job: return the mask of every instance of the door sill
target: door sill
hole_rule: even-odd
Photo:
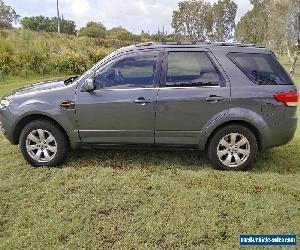
[[[145,149],[164,150],[198,150],[199,148],[195,145],[179,145],[159,144],[108,144],[88,143],[83,143],[79,146],[84,149],[126,149]]]

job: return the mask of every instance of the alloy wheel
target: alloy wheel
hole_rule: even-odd
[[[26,149],[28,154],[36,161],[40,163],[44,163],[49,162],[54,158],[57,152],[57,143],[54,137],[49,131],[42,129],[36,129],[29,133],[26,140]]]
[[[244,136],[238,133],[230,133],[223,137],[219,142],[217,149],[217,154],[219,159],[225,166],[230,167],[238,167],[245,163],[248,158],[250,154],[250,144],[247,138]]]

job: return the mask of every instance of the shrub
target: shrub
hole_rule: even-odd
[[[74,73],[79,74],[86,70],[93,64],[99,61],[114,49],[102,47],[100,48],[98,39],[83,37],[79,37],[69,35],[43,32],[37,32],[26,30],[17,30],[6,32],[0,32],[0,71],[6,74],[20,74],[20,72],[50,73],[61,72],[68,74]],[[108,47],[107,42],[103,40],[103,43]]]

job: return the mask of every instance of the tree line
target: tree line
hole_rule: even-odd
[[[149,32],[141,31],[141,34],[134,34],[122,27],[116,27],[109,30],[100,22],[88,22],[85,26],[76,31],[76,26],[74,21],[60,18],[60,32],[66,34],[91,37],[100,39],[111,38],[122,40],[137,42],[144,41],[172,41],[189,39],[196,40],[208,40],[212,41],[227,40],[232,38],[235,25],[234,21],[237,9],[237,5],[231,0],[220,0],[216,3],[212,5],[207,2],[199,0],[187,0],[179,3],[178,10],[173,11],[172,26],[175,32],[168,34],[163,30],[159,30],[155,33],[151,34]],[[0,29],[6,28],[7,29],[12,28],[12,23],[19,23],[23,29],[27,29],[40,32],[56,32],[58,20],[56,16],[51,18],[40,15],[20,18],[10,6],[4,4],[3,0],[0,0]]]
[[[108,30],[101,22],[88,22],[85,27],[76,30],[75,22],[71,20],[61,19],[61,32],[71,35],[90,37],[100,39],[116,39],[122,41],[140,42],[145,41],[167,41],[190,40],[217,42],[226,41],[233,41],[260,44],[272,49],[279,54],[287,52],[291,61],[291,66],[290,73],[294,72],[298,56],[300,53],[300,0],[249,0],[253,7],[241,18],[237,24],[235,22],[237,10],[237,4],[232,0],[219,0],[213,4],[205,0],[185,0],[178,3],[177,7],[173,12],[171,25],[174,31],[170,34],[159,30],[153,34],[142,31],[141,34],[134,34],[122,27],[116,27]],[[19,22],[22,28],[35,31],[52,32],[56,32],[58,19],[55,17],[52,18],[41,16],[26,17],[22,18],[9,6],[0,0],[0,29],[11,29],[14,23]]]

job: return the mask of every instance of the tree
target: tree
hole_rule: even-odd
[[[142,29],[141,36],[141,40],[144,41],[150,41],[151,37],[151,35],[147,32],[146,32],[143,30]]]
[[[79,31],[79,35],[81,36],[85,36],[97,38],[105,38],[106,36],[107,31],[105,27],[101,22],[96,22],[92,21],[87,23],[86,27],[81,28]]]
[[[233,31],[235,27],[235,19],[237,11],[237,4],[231,0],[219,0],[217,3],[213,4],[212,8],[211,9],[211,18],[209,19],[211,24],[210,27],[209,41],[225,41],[229,40],[233,38]]]
[[[287,20],[285,29],[286,31],[286,45],[289,57],[291,62],[290,73],[294,75],[297,60],[300,53],[300,0],[283,0],[286,4],[286,12]]]
[[[5,3],[1,0],[0,1],[0,29],[7,28],[7,29],[12,28],[12,23],[15,22],[15,23],[19,20],[20,16],[16,14],[15,10],[10,6],[3,4]]]
[[[62,18],[60,18],[60,32],[63,33],[72,35],[76,35],[76,26],[75,22],[70,20],[66,20]],[[52,22],[52,26],[54,22],[55,23],[57,24],[57,22],[58,22],[57,17],[53,17],[51,20]]]
[[[194,40],[224,41],[230,40],[232,38],[235,25],[235,18],[237,10],[237,4],[232,0],[220,0],[216,3],[212,5],[209,3],[202,0],[188,0],[178,3],[178,10],[174,10],[172,20],[172,26],[175,31],[175,34],[181,36]]]
[[[141,36],[139,35],[134,34],[130,32],[124,28],[120,26],[119,27],[115,27],[109,30],[108,33],[108,34],[111,38],[124,41],[141,42]]]
[[[248,11],[240,20],[237,25],[235,32],[235,37],[237,41],[259,44],[264,44],[266,40],[267,34],[269,17],[268,12],[268,8],[269,0],[251,0],[250,2],[253,6],[252,10]]]
[[[236,39],[244,42],[259,43],[264,45],[276,51],[282,51],[286,49],[291,62],[290,73],[294,73],[297,60],[300,53],[300,0],[250,0],[251,4],[253,4],[253,9],[243,16],[237,26],[235,35]]]
[[[23,29],[29,29],[34,31],[55,32],[57,31],[57,17],[49,18],[50,17],[38,16],[33,16],[31,17],[25,17],[21,19],[20,23]],[[72,35],[76,34],[76,26],[74,21],[62,19],[60,22],[60,27],[61,33],[64,33]]]
[[[109,30],[108,33],[110,37],[116,39],[120,40],[124,40],[129,41],[130,39],[130,37],[131,33],[124,28],[120,26],[119,27],[115,27]]]
[[[203,0],[186,0],[178,3],[178,10],[173,10],[172,23],[172,28],[175,30],[175,34],[186,37],[193,40],[206,40],[208,37],[208,32],[209,26],[208,28],[209,19],[211,18],[210,13],[211,5]]]

